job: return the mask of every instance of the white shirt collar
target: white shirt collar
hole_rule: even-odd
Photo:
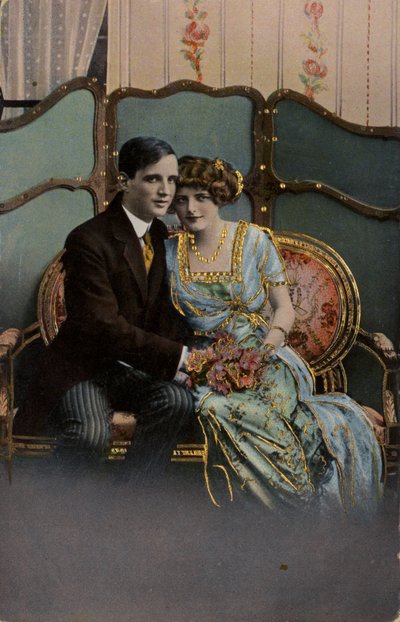
[[[138,238],[142,238],[145,234],[150,228],[152,221],[149,223],[142,220],[130,212],[122,205],[123,208],[133,227]]]

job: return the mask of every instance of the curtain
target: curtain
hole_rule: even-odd
[[[75,77],[86,76],[106,8],[107,0],[0,0],[0,78],[4,99],[42,99],[61,84]],[[19,114],[19,110],[6,109],[4,118]]]

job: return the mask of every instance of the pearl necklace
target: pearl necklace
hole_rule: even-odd
[[[212,256],[208,258],[202,256],[194,241],[194,234],[188,232],[188,241],[190,241],[190,245],[191,249],[200,262],[206,263],[208,264],[214,262],[220,253],[225,241],[227,234],[227,230],[226,225],[224,225],[221,233],[221,237],[218,244],[216,249]]]

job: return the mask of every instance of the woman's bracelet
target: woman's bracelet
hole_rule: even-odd
[[[288,339],[288,333],[285,329],[280,326],[276,325],[273,325],[270,330],[274,330],[273,329],[281,331],[284,335],[284,340],[283,345],[287,345]]]

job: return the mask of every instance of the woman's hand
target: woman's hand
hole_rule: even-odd
[[[267,361],[275,354],[276,348],[272,343],[268,342],[264,343],[262,348],[263,360]]]

